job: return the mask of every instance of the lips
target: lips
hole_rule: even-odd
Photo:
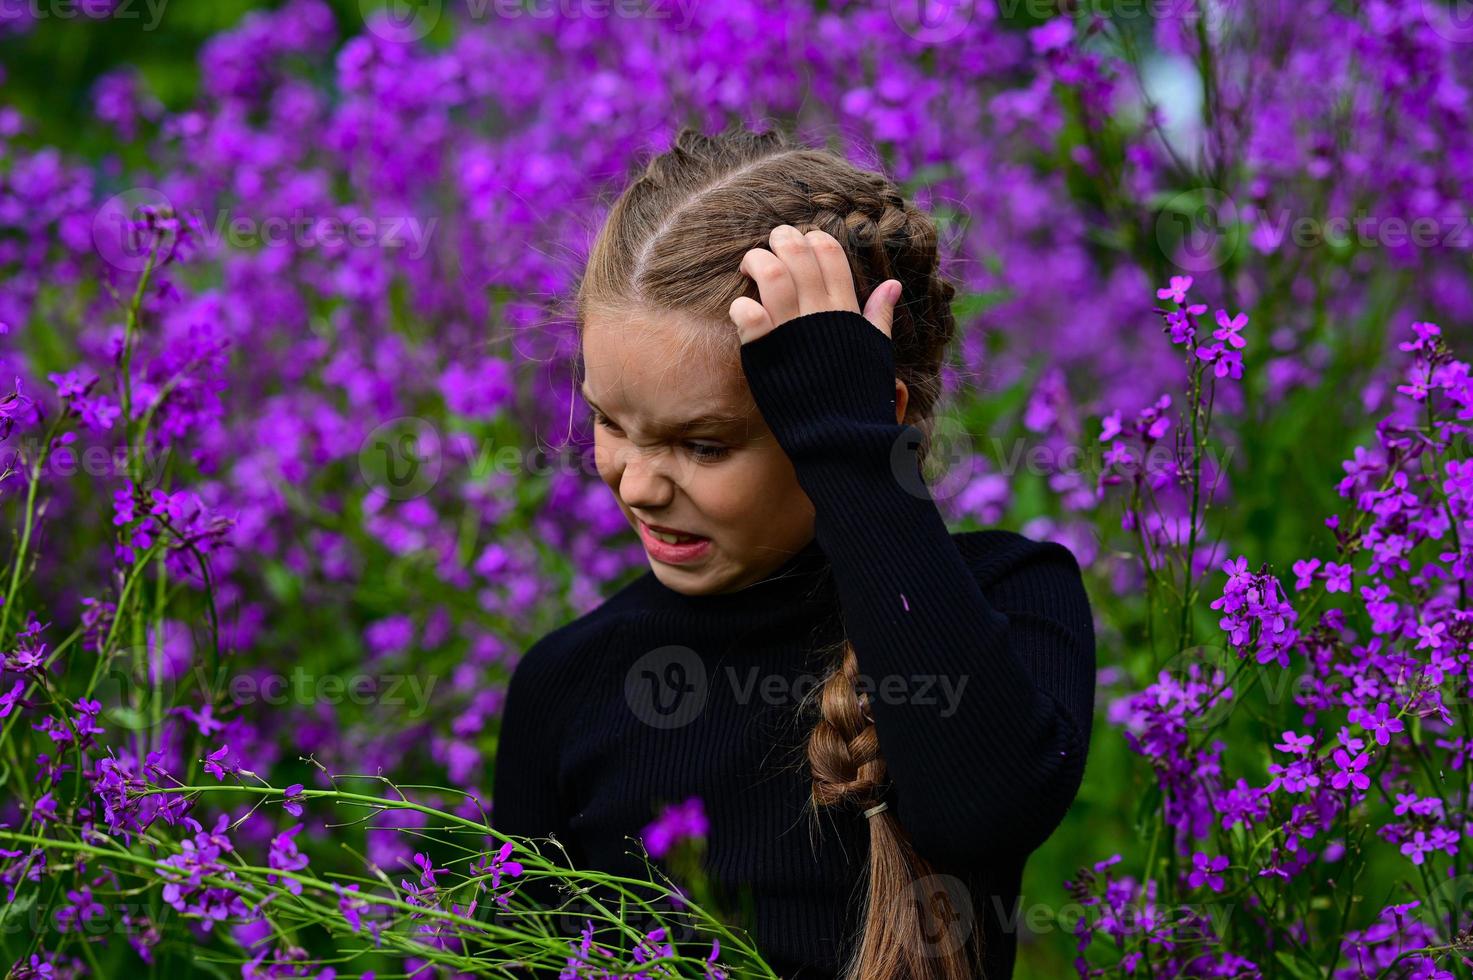
[[[653,560],[668,565],[695,565],[707,559],[713,547],[712,539],[702,536],[693,536],[684,540],[670,541],[662,535],[683,532],[662,530],[662,525],[651,525],[639,520],[638,525],[639,533],[648,554]]]
[[[646,522],[641,520],[640,522],[647,528],[654,531],[666,534],[675,535],[692,538],[699,540],[704,540],[705,536],[686,531],[676,528]]]

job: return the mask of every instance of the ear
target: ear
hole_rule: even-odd
[[[904,382],[897,378],[895,384],[896,392],[895,396],[896,412],[896,421],[899,425],[903,420],[908,401],[908,389]]]

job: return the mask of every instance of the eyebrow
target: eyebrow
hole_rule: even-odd
[[[721,428],[732,427],[743,421],[743,417],[713,413],[705,413],[686,420],[677,422],[656,423],[655,427],[657,431],[672,432],[678,433],[701,427],[717,427]],[[608,416],[588,394],[586,388],[580,386],[579,392],[591,407],[603,415]]]

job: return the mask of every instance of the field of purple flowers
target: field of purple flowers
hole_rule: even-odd
[[[1465,0],[1048,0],[838,2],[418,3],[348,18],[322,0],[288,0],[214,37],[198,52],[199,94],[167,108],[134,70],[109,71],[89,93],[91,113],[123,149],[96,159],[44,141],[0,92],[0,506],[0,949],[14,976],[506,976],[516,958],[587,976],[773,977],[748,942],[702,899],[698,799],[653,821],[645,843],[674,879],[630,882],[562,866],[554,849],[500,836],[488,787],[505,684],[521,650],[646,567],[643,550],[595,472],[588,412],[576,395],[568,293],[604,207],[642,155],[665,147],[681,125],[781,124],[894,174],[939,221],[961,329],[928,482],[956,528],[1003,526],[1069,545],[1085,570],[1098,617],[1101,705],[1083,791],[1064,826],[1030,864],[1019,913],[1020,977],[1473,978],[1473,613],[1466,597],[1473,561],[1473,11]],[[642,911],[592,901],[583,933],[560,932],[520,891],[533,880],[609,887]],[[7,5],[0,33],[19,42],[56,3]],[[148,8],[107,0],[90,17],[147,16]]]

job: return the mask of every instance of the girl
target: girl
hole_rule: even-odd
[[[592,611],[537,641],[518,664],[507,695],[494,786],[494,823],[503,833],[559,837],[580,866],[644,878],[634,839],[664,804],[699,795],[710,818],[704,870],[721,890],[751,890],[751,937],[781,977],[886,980],[1012,976],[1023,862],[1058,826],[1081,781],[1091,727],[1095,664],[1092,616],[1076,560],[1066,548],[999,529],[950,535],[921,475],[947,346],[953,335],[952,285],[938,276],[936,227],[882,176],[774,133],[733,132],[711,138],[686,129],[617,199],[595,241],[576,296],[584,395],[594,415],[597,470],[646,548],[651,569]]]

